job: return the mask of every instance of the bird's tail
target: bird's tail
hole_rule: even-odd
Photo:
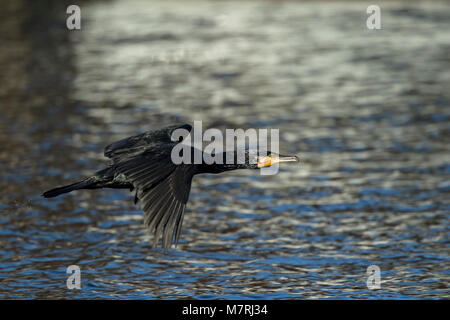
[[[46,198],[56,197],[56,196],[76,190],[81,189],[91,189],[95,187],[97,181],[93,181],[92,177],[90,177],[75,183],[68,185],[52,189],[45,192],[42,195]]]

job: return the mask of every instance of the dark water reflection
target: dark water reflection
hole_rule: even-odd
[[[368,31],[365,26],[367,3],[225,2],[82,2],[83,31],[65,32],[65,8],[62,3],[49,1],[45,10],[29,1],[14,1],[1,13],[0,26],[0,112],[0,190],[0,298],[448,298],[449,263],[450,159],[449,141],[450,15],[448,3],[432,2],[421,3],[391,2],[382,4],[382,31]],[[144,231],[140,210],[127,192],[114,190],[79,192],[49,201],[38,197],[42,191],[88,174],[103,165],[102,148],[111,141],[172,122],[202,120],[205,126],[223,128],[279,128],[284,153],[301,153],[302,165],[285,167],[277,176],[265,177],[249,172],[233,172],[218,176],[204,176],[195,178],[179,246],[167,254],[151,248],[152,237]],[[66,266],[77,263],[82,269],[82,291],[66,290]],[[382,269],[381,290],[373,291],[366,288],[366,268],[374,263]]]

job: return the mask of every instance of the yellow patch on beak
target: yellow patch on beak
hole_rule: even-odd
[[[273,161],[271,157],[269,156],[265,156],[263,157],[259,157],[257,162],[258,168],[269,167],[273,164]]]

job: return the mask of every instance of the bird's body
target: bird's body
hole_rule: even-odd
[[[248,162],[243,164],[220,164],[216,163],[210,164],[203,163],[197,164],[193,162],[176,164],[171,159],[172,149],[181,141],[172,141],[171,137],[174,130],[179,129],[192,130],[190,125],[177,125],[158,130],[148,132],[121,140],[106,146],[104,153],[111,161],[107,168],[99,171],[92,176],[72,184],[47,191],[42,195],[47,198],[54,197],[58,195],[80,189],[117,188],[135,190],[135,203],[140,200],[144,215],[144,223],[150,231],[155,233],[154,244],[156,246],[162,234],[162,247],[167,248],[173,243],[177,244],[179,237],[186,205],[188,200],[193,176],[202,173],[219,173],[230,170],[252,168],[258,168],[259,164],[252,164]],[[291,159],[283,161],[294,161],[294,157],[285,157]],[[227,153],[222,153],[224,160]],[[195,153],[193,148],[191,154]]]

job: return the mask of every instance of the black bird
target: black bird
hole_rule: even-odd
[[[259,156],[251,162],[249,149],[245,151],[245,163],[239,164],[237,160],[237,152],[233,152],[234,164],[226,164],[227,151],[216,156],[224,158],[223,164],[213,163],[190,164],[182,163],[177,165],[172,161],[171,154],[172,150],[184,137],[177,141],[171,141],[172,133],[177,129],[184,129],[190,132],[192,128],[189,124],[168,127],[158,130],[150,131],[112,143],[105,148],[104,155],[112,160],[106,168],[97,172],[92,176],[75,183],[46,191],[42,196],[49,198],[80,189],[121,188],[136,190],[135,203],[140,200],[144,215],[144,222],[149,231],[154,233],[154,246],[156,246],[162,234],[162,246],[165,250],[173,243],[177,244],[179,237],[186,205],[191,187],[191,182],[194,175],[204,173],[218,173],[238,169],[256,169],[270,166],[276,163],[291,161],[300,161],[294,156],[282,156],[268,151],[266,156]]]

